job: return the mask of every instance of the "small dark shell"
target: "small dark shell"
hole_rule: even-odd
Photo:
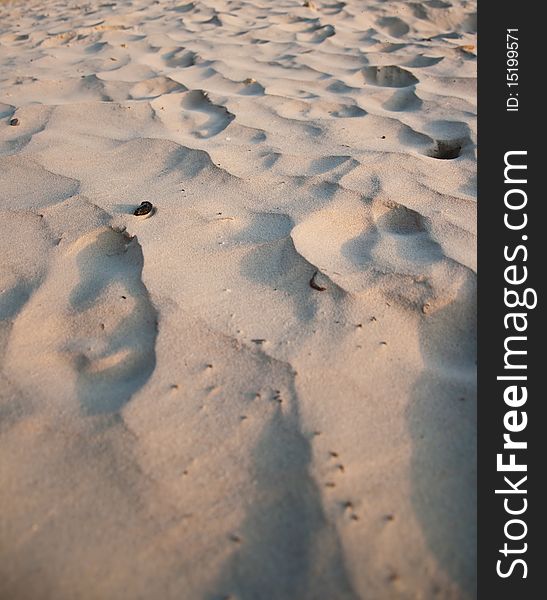
[[[140,206],[135,209],[134,214],[136,216],[143,216],[148,215],[152,212],[154,208],[151,202],[145,201],[143,202],[142,202]]]
[[[20,122],[18,118],[12,118],[9,123],[11,127],[12,126],[18,126]]]

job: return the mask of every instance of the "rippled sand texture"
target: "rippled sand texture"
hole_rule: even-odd
[[[102,2],[27,0],[0,7],[0,428],[0,598],[41,600],[324,600],[459,599],[475,597],[475,228],[476,2],[431,0],[421,2],[254,0],[125,0]],[[143,200],[154,202],[157,212],[146,220],[132,215]]]

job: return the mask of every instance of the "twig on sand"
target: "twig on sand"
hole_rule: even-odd
[[[309,282],[310,287],[318,291],[325,291],[327,287],[320,286],[320,285],[316,283],[315,279],[319,271],[315,271]]]

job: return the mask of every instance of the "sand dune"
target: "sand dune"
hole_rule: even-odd
[[[99,2],[24,0],[0,5],[0,597],[8,599],[322,600],[459,599],[475,597],[475,572],[476,2],[463,0],[396,1],[118,0]],[[145,200],[156,206],[151,218],[135,217],[132,211]]]

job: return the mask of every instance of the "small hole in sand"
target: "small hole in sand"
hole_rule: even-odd
[[[460,140],[436,140],[434,146],[428,153],[428,157],[444,160],[449,160],[457,158],[461,155],[462,143]]]

